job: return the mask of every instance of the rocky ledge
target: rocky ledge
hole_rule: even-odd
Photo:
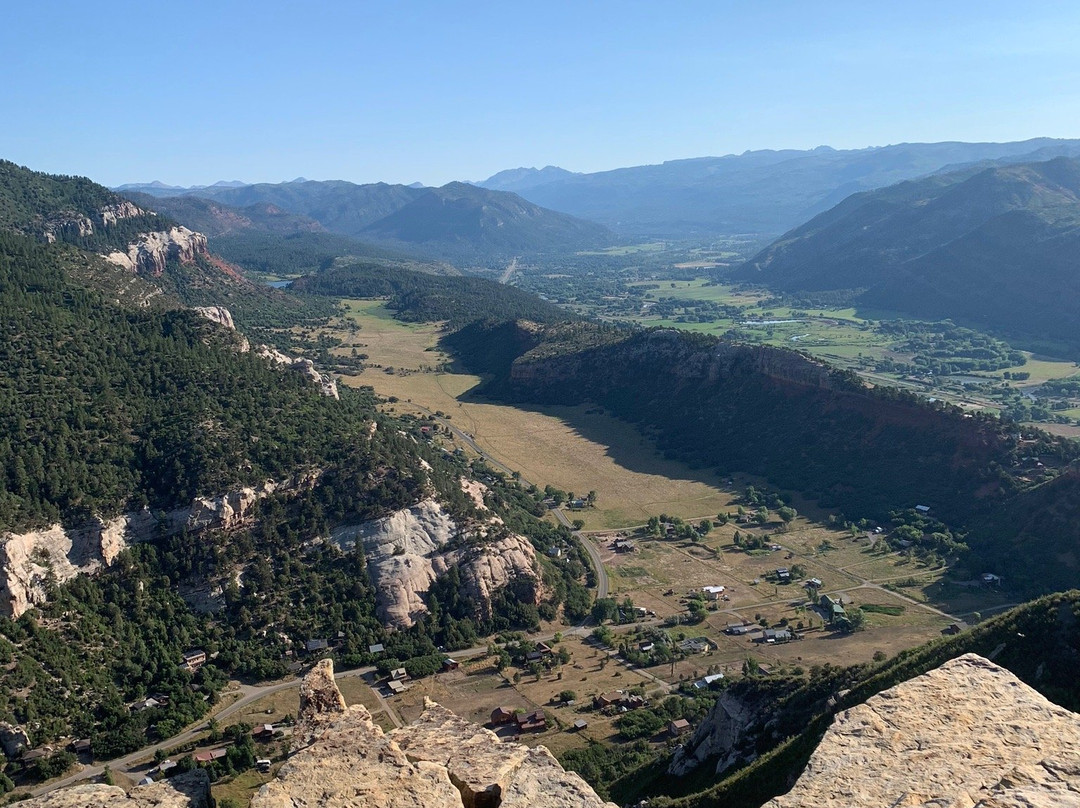
[[[863,704],[839,713],[792,790],[766,804],[768,808],[879,808],[884,805],[911,808],[1032,808],[1080,805],[1080,716],[1048,701],[1008,671],[979,656],[970,653],[872,697]]]
[[[307,806],[408,808],[615,808],[601,800],[578,775],[564,770],[547,749],[502,741],[492,732],[470,723],[430,701],[418,722],[385,734],[362,705],[346,707],[333,678],[332,662],[323,659],[308,676],[302,685],[300,713],[294,736],[299,747],[274,780],[262,787],[251,803],[251,808],[303,808]]]
[[[97,785],[80,785],[58,790],[45,796],[30,799],[19,804],[28,808],[209,808],[213,805],[208,774],[200,768],[160,782],[136,787],[127,793],[119,786]]]

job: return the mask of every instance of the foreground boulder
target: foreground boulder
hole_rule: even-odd
[[[308,806],[394,808],[540,808],[615,808],[611,803],[604,803],[578,775],[565,771],[544,747],[532,748],[501,741],[494,733],[465,721],[431,701],[416,724],[385,734],[362,705],[346,707],[333,679],[332,661],[323,659],[305,680],[301,693],[301,707],[294,738],[301,747],[279,771],[277,779],[263,786],[252,801],[251,808],[304,808]]]
[[[1010,672],[975,654],[967,654],[871,698],[863,704],[839,713],[807,765],[792,791],[767,803],[767,808],[879,808],[887,805],[908,808],[1028,808],[1080,805],[1080,716],[1050,702]]]
[[[79,785],[55,791],[47,795],[27,800],[18,804],[30,808],[209,808],[212,804],[209,778],[204,770],[197,769],[160,782],[135,787],[128,793],[118,786],[98,785]]]

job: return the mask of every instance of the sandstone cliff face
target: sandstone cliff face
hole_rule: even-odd
[[[81,573],[91,573],[111,564],[119,553],[131,544],[148,540],[156,535],[173,535],[185,529],[192,533],[208,529],[231,530],[251,524],[253,505],[279,487],[271,481],[257,488],[243,488],[216,498],[199,498],[188,507],[157,515],[145,510],[127,513],[110,520],[95,519],[75,530],[54,525],[46,529],[17,534],[0,534],[0,612],[15,619],[32,606],[46,601],[46,584],[51,577],[61,584]]]
[[[975,654],[964,655],[935,670],[894,687],[837,716],[792,791],[767,803],[768,808],[852,808],[890,806],[937,808],[1027,808],[1080,805],[1080,717],[1048,701],[1008,671]]]
[[[212,804],[209,778],[204,770],[197,769],[157,783],[135,787],[128,793],[118,786],[96,785],[79,785],[55,791],[47,795],[27,800],[19,804],[31,808],[209,808]]]
[[[175,258],[185,263],[193,262],[197,256],[207,254],[207,241],[205,235],[194,232],[183,226],[178,226],[166,231],[153,232],[142,234],[139,240],[128,245],[127,252],[115,251],[105,256],[106,260],[126,269],[156,276],[163,274],[168,261]]]
[[[410,626],[427,611],[423,598],[433,582],[452,567],[457,567],[465,594],[474,599],[482,609],[489,609],[493,595],[514,580],[525,579],[531,582],[538,602],[541,594],[540,576],[534,548],[527,538],[514,534],[491,540],[481,540],[460,545],[452,542],[462,531],[436,500],[426,499],[409,508],[398,511],[385,518],[334,530],[330,536],[334,542],[346,548],[362,543],[367,559],[367,569],[376,591],[378,616],[386,625],[397,628]]]
[[[346,707],[333,680],[332,662],[323,659],[304,682],[299,718],[294,737],[303,747],[280,769],[277,779],[261,788],[251,803],[251,808],[298,808],[302,806],[396,808],[582,808],[615,808],[611,803],[602,802],[578,775],[565,771],[544,747],[531,748],[504,742],[488,730],[472,725],[429,700],[421,718],[415,724],[384,734],[363,706]]]

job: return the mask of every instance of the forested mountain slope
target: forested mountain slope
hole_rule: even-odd
[[[53,252],[54,256],[67,255],[61,262],[66,270],[77,273],[85,283],[113,299],[137,305],[176,306],[226,306],[243,329],[257,329],[265,340],[268,325],[285,326],[328,315],[330,308],[311,301],[304,302],[244,279],[237,269],[208,250],[205,235],[185,227],[169,217],[141,209],[127,199],[85,178],[48,175],[0,160],[0,230],[20,235],[37,242],[69,245],[81,252]]]
[[[854,290],[857,303],[930,319],[953,318],[998,333],[1065,346],[1072,352],[1080,351],[1080,257],[1080,162],[1062,157],[1048,162],[988,168],[970,168],[855,195],[782,237],[735,272],[733,277],[789,292]]]
[[[549,253],[559,254],[611,245],[616,239],[605,227],[537,206],[513,194],[455,182],[439,188],[420,188],[382,183],[359,185],[341,181],[321,182],[304,181],[276,185],[264,184],[228,189],[206,189],[198,194],[237,207],[264,204],[313,219],[332,232],[367,242],[376,242],[399,251],[469,266],[508,261],[516,256]]]
[[[440,188],[429,189],[407,205],[363,229],[364,236],[403,246],[431,255],[469,263],[509,260],[516,256],[549,253],[565,253],[608,246],[615,241],[614,235],[602,226],[537,206],[512,193],[492,191],[462,183],[451,183]]]
[[[207,235],[209,249],[249,273],[278,277],[289,277],[326,270],[341,260],[370,259],[391,267],[407,267],[440,274],[458,274],[457,270],[446,264],[425,259],[327,230],[321,223],[305,215],[289,213],[269,202],[259,202],[243,207],[235,207],[222,202],[188,195],[157,197],[142,193],[127,195],[145,209],[165,214],[191,228]]]
[[[737,344],[672,330],[626,332],[586,323],[546,326],[512,324],[468,326],[443,340],[475,372],[491,374],[483,390],[489,396],[521,405],[594,403],[637,425],[667,455],[726,474],[739,471],[761,475],[777,486],[805,494],[852,520],[867,518],[889,524],[893,514],[925,503],[952,532],[949,536],[928,522],[916,549],[962,557],[979,570],[1004,562],[1016,572],[1016,591],[1036,594],[1080,585],[1080,537],[1068,517],[1077,507],[1074,475],[1067,471],[1056,481],[1028,480],[1020,458],[1035,455],[1060,468],[1078,460],[1078,445],[1033,431],[1025,440],[1009,425],[992,416],[970,413],[890,388],[868,388],[857,378],[789,350]]]
[[[383,661],[421,674],[442,666],[440,648],[468,647],[490,632],[534,627],[564,607],[577,620],[588,611],[588,559],[567,530],[540,522],[541,506],[515,483],[490,476],[488,486],[476,484],[472,467],[432,444],[417,423],[384,415],[370,389],[343,390],[339,399],[322,395],[305,375],[276,366],[250,349],[246,337],[181,306],[188,301],[247,306],[249,320],[279,294],[245,282],[198,244],[198,234],[135,207],[86,180],[40,175],[5,163],[0,246],[0,577],[5,596],[22,586],[24,598],[2,609],[18,619],[0,618],[0,720],[26,725],[32,746],[89,736],[96,757],[109,758],[171,734],[205,713],[228,677],[279,678],[312,636],[334,638],[330,651],[352,666],[376,662],[368,646],[384,643]],[[326,538],[343,530],[362,535],[369,524],[422,505],[447,527],[426,556],[432,575],[408,582],[416,614],[392,631],[382,622],[377,566],[392,567],[400,555]],[[156,290],[148,305],[133,305],[104,283],[111,272]],[[183,667],[183,651],[204,649],[209,660],[195,671]],[[312,296],[289,304],[306,313],[331,304]],[[9,775],[40,776],[45,769],[9,764]],[[131,702],[160,694],[158,706],[134,712]],[[557,567],[546,552],[555,545],[568,549]],[[482,505],[464,492],[466,482],[485,494]],[[98,547],[81,546],[79,537],[93,536]],[[122,252],[130,264],[100,257]],[[109,217],[118,204],[121,224]]]

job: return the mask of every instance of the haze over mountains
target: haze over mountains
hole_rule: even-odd
[[[809,150],[756,150],[737,155],[683,159],[592,173],[576,173],[557,167],[507,169],[473,185],[493,191],[513,193],[538,206],[604,225],[624,236],[680,239],[752,234],[777,236],[835,205],[851,194],[983,161],[1034,162],[1060,156],[1080,156],[1080,140],[1041,138],[1009,143],[907,143],[842,151],[823,146]],[[368,233],[364,229],[427,193],[461,195],[456,182],[441,189],[379,183],[360,185],[342,181],[312,182],[299,178],[293,182],[236,186],[236,182],[219,182],[212,186],[184,188],[157,183],[125,185],[116,190],[149,193],[158,196],[197,195],[240,207],[262,202],[316,219],[330,230],[359,238],[386,237],[396,240],[402,236],[380,228]]]
[[[667,161],[659,165],[638,166],[587,174],[575,174],[551,167],[503,171],[478,184],[484,187],[515,192],[534,203],[607,225],[622,235],[667,238],[688,238],[743,234],[779,235],[856,193],[978,161],[999,160],[1010,162],[1044,160],[1058,155],[1080,155],[1080,141],[1042,138],[1014,143],[912,143],[853,150],[837,150],[824,146],[810,150],[762,150],[733,155]]]

